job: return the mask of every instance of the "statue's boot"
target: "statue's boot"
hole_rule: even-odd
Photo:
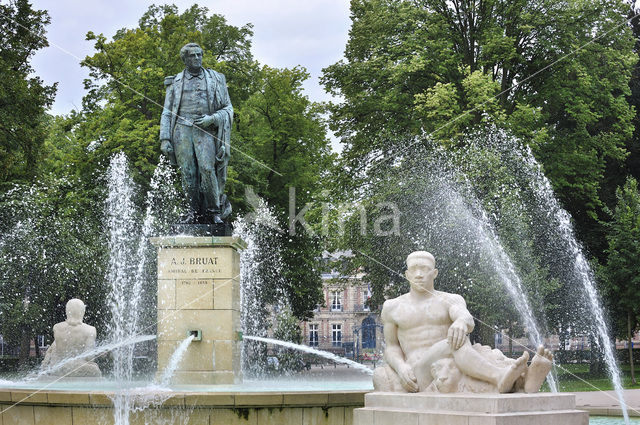
[[[224,222],[221,217],[220,212],[217,210],[209,209],[204,216],[204,223],[209,223],[220,224]]]

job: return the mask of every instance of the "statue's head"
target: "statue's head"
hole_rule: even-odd
[[[66,307],[66,311],[67,321],[73,324],[82,323],[83,318],[85,313],[85,305],[81,300],[77,299],[72,299],[67,302]]]
[[[452,393],[458,391],[459,384],[462,378],[462,374],[452,358],[443,358],[433,363],[430,370],[433,380],[433,385],[437,388],[440,393]]]
[[[439,271],[435,267],[435,259],[433,255],[425,251],[415,251],[407,256],[406,262],[407,268],[405,275],[410,284],[412,289],[421,292],[425,292],[432,291],[434,286],[434,281]]]
[[[196,43],[188,43],[181,48],[180,52],[180,56],[186,67],[190,72],[196,72],[200,70],[202,63],[203,49]]]

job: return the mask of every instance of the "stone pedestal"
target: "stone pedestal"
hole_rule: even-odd
[[[575,410],[575,396],[571,394],[546,393],[530,394],[473,394],[469,393],[447,394],[427,394],[423,393],[409,394],[388,393],[376,392],[365,395],[365,407],[354,410],[354,425],[511,425],[588,425],[588,412]]]
[[[177,236],[152,238],[151,243],[158,247],[158,292],[157,313],[158,375],[161,376],[178,345],[191,333],[201,331],[201,340],[192,341],[174,374],[171,384],[232,384],[242,382],[241,363],[240,267],[238,251],[245,247],[244,242],[235,237],[211,237]]]

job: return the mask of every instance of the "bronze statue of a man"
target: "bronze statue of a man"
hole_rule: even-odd
[[[166,93],[160,126],[161,149],[180,170],[183,188],[187,194],[190,210],[185,222],[208,224],[219,223],[231,213],[231,206],[224,192],[227,174],[227,167],[230,155],[230,137],[233,111],[224,75],[211,69],[202,67],[203,49],[196,43],[187,43],[180,51],[181,58],[185,64],[185,69],[176,75],[165,78]]]

